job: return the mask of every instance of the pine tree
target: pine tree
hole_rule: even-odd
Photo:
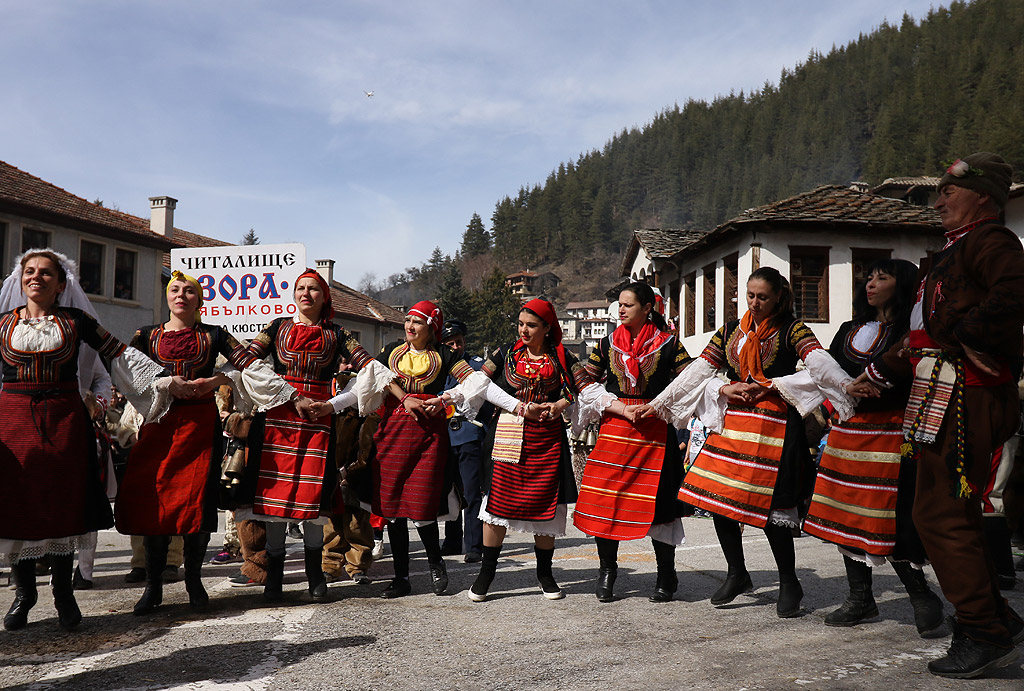
[[[474,321],[470,329],[470,343],[488,352],[495,347],[510,343],[514,338],[516,331],[516,323],[520,309],[520,302],[505,283],[505,273],[499,268],[495,268],[484,280],[481,290],[474,294]]]
[[[250,228],[248,232],[244,234],[241,244],[244,245],[258,245],[260,241],[259,237],[255,234],[254,229]]]
[[[461,246],[461,254],[463,257],[470,258],[487,253],[491,248],[491,238],[484,226],[481,217],[474,212],[463,236]]]

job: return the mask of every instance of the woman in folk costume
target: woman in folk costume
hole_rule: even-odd
[[[387,599],[402,597],[412,592],[409,577],[409,541],[408,520],[413,522],[426,551],[434,594],[443,595],[448,585],[447,571],[441,555],[438,520],[449,520],[460,511],[459,498],[451,491],[455,470],[449,468],[449,436],[444,410],[437,400],[449,375],[461,382],[474,372],[468,363],[448,347],[439,342],[444,319],[441,310],[432,302],[420,301],[411,308],[405,318],[405,340],[387,345],[376,359],[388,368],[393,377],[374,439],[374,450],[370,460],[372,471],[372,513],[386,519],[394,566],[394,578],[380,596]]]
[[[676,499],[683,475],[683,461],[674,428],[657,417],[638,418],[633,409],[659,394],[691,360],[681,342],[667,331],[666,322],[655,306],[661,304],[648,284],[636,281],[621,290],[617,308],[621,324],[595,347],[586,366],[586,374],[594,383],[584,385],[579,395],[578,414],[573,424],[581,428],[595,419],[602,420],[597,443],[587,459],[572,522],[581,530],[596,539],[600,562],[596,593],[600,602],[611,602],[617,573],[618,542],[651,536],[659,572],[652,602],[669,602],[678,585],[674,562],[675,548],[685,540],[681,518],[686,505]]]
[[[304,561],[309,593],[314,602],[326,601],[328,593],[322,566],[323,524],[328,521],[338,478],[334,458],[333,414],[358,402],[361,414],[379,404],[380,396],[390,377],[377,381],[373,378],[382,371],[354,337],[331,320],[334,314],[329,286],[316,270],[307,268],[297,279],[293,288],[298,315],[275,319],[249,344],[248,352],[260,359],[270,356],[274,371],[302,395],[295,404],[283,404],[254,416],[248,435],[249,455],[240,495],[252,504],[236,510],[235,520],[258,520],[266,523],[267,577],[263,596],[270,601],[281,600],[287,523],[303,521]],[[331,398],[331,383],[343,359],[359,373],[353,387]]]
[[[844,388],[853,381],[824,350],[809,328],[795,317],[793,293],[787,280],[773,268],[761,267],[748,278],[746,295],[748,310],[742,320],[724,324],[694,363],[642,411],[682,425],[702,402],[699,418],[717,434],[710,435],[686,476],[678,498],[714,514],[714,525],[729,566],[726,580],[710,599],[713,605],[722,606],[753,587],[744,562],[740,522],[764,529],[778,567],[780,586],[777,613],[782,618],[798,616],[803,593],[795,569],[793,529],[799,527],[801,511],[810,495],[813,481],[813,467],[802,419],[827,397],[843,420],[852,416],[853,400]],[[810,378],[794,375],[799,360],[806,365]],[[730,382],[726,384],[714,375],[723,368]]]
[[[201,570],[211,533],[217,530],[217,502],[223,439],[213,394],[219,386],[232,383],[225,374],[214,374],[215,360],[220,353],[240,372],[239,383],[261,411],[289,402],[297,392],[221,327],[201,323],[202,291],[196,279],[175,270],[165,290],[169,314],[167,322],[138,329],[131,344],[173,374],[188,380],[192,398],[176,401],[160,422],[141,426],[138,441],[132,448],[115,505],[116,528],[123,534],[145,536],[147,585],[133,612],[138,615],[150,612],[162,602],[164,572],[171,535],[184,536],[185,585],[191,608],[203,610],[210,601],[201,581]]]
[[[928,559],[911,518],[917,469],[912,459],[901,459],[903,416],[910,388],[907,382],[860,401],[852,419],[832,425],[821,460],[812,499],[804,524],[805,532],[837,545],[844,559],[851,594],[844,604],[824,618],[827,625],[849,627],[879,615],[872,593],[872,568],[889,560],[909,593],[918,630],[922,635],[943,625],[943,604],[929,588],[922,569]],[[859,377],[874,357],[887,351],[908,329],[910,313],[915,297],[917,267],[907,260],[880,260],[872,266],[867,280],[854,298],[854,319],[841,325],[828,351],[851,377]]]
[[[49,249],[23,253],[0,293],[0,352],[3,386],[0,397],[3,419],[0,435],[0,555],[12,563],[12,574],[16,589],[14,602],[3,621],[8,630],[24,628],[37,595],[34,559],[51,556],[53,599],[61,628],[74,629],[82,619],[72,588],[72,555],[86,533],[111,527],[113,520],[99,472],[94,434],[79,391],[78,369],[81,344],[87,344],[109,364],[114,385],[149,419],[158,420],[166,411],[173,395],[186,395],[183,379],[162,376],[162,368],[138,351],[113,338],[85,309],[92,310],[75,274],[73,262]]]
[[[566,428],[561,415],[575,400],[579,385],[586,377],[576,359],[561,345],[562,335],[554,308],[545,300],[537,298],[524,304],[518,320],[519,338],[515,344],[493,351],[482,369],[464,389],[447,392],[443,399],[460,403],[465,396],[475,408],[480,406],[479,392],[487,392],[487,399],[507,412],[498,412],[485,440],[484,459],[490,458],[480,516],[483,523],[483,550],[481,570],[467,596],[476,603],[485,600],[494,576],[504,537],[508,529],[534,534],[537,576],[544,598],[559,599],[563,594],[552,574],[554,538],[565,534],[568,504],[576,501],[577,491],[572,469]],[[484,378],[491,379],[496,386],[476,386]],[[504,398],[495,395],[496,388],[506,393]]]

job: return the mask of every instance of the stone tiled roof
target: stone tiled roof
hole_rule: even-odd
[[[937,188],[941,178],[933,176],[919,176],[917,177],[894,177],[885,179],[883,182],[871,189],[871,193],[877,193],[881,191],[892,189],[907,189],[918,187],[933,189]],[[1024,183],[1013,182],[1010,187],[1010,196],[1015,197],[1024,194]]]
[[[941,178],[933,176],[911,176],[909,177],[892,177],[885,179],[882,183],[870,189],[873,194],[886,189],[899,188],[908,189],[912,187],[923,187],[936,188]]]
[[[702,231],[686,229],[658,228],[634,229],[634,235],[650,256],[656,259],[669,258],[683,248],[704,237],[707,231]]]
[[[384,323],[399,327],[404,326],[404,314],[393,308],[337,281],[331,281],[331,293],[332,305],[339,316],[359,321],[374,323]]]
[[[939,227],[940,223],[939,215],[934,209],[910,204],[905,202],[875,195],[861,193],[840,185],[826,185],[795,196],[748,210],[718,227],[715,232],[727,225],[754,222],[797,222],[842,223],[887,227],[900,226]]]
[[[653,259],[668,259],[689,245],[700,240],[706,235],[706,231],[701,230],[674,228],[641,228],[633,231],[622,260],[620,268],[620,275],[627,276],[638,253],[641,248]]]
[[[126,213],[110,209],[84,199],[0,160],[0,207],[9,211],[59,225],[74,227],[101,235],[134,241],[147,246],[169,248],[175,245],[172,241],[150,230],[149,221]]]
[[[870,232],[882,232],[898,230],[912,230],[943,233],[938,212],[930,207],[914,205],[903,201],[861,192],[840,185],[826,185],[779,201],[750,209],[720,225],[700,240],[685,248],[684,252],[696,251],[715,244],[719,238],[752,224],[764,226],[804,226],[825,231],[839,227]]]

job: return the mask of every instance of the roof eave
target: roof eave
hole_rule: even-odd
[[[114,239],[167,251],[174,248],[183,247],[179,243],[154,233],[150,234],[136,233],[119,228],[55,212],[45,210],[26,204],[3,198],[0,202],[0,210],[55,225]]]

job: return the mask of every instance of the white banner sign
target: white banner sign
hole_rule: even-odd
[[[239,338],[250,340],[261,331],[266,324],[277,317],[292,316],[298,311],[293,298],[294,283],[306,267],[306,250],[302,243],[274,244],[177,249],[171,249],[171,267],[197,279],[202,289],[203,307],[201,311],[203,322],[222,326]]]

